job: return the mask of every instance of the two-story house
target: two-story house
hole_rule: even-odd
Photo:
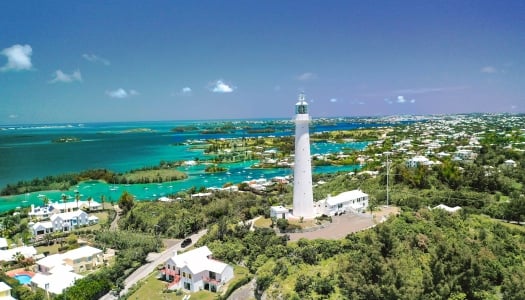
[[[228,281],[233,278],[233,267],[225,263],[212,259],[212,253],[207,246],[205,246],[180,254],[175,253],[172,257],[165,262],[162,272],[165,279],[169,282],[168,289],[175,289],[182,288],[191,292],[195,292],[202,289],[214,292],[218,291],[221,286]]]

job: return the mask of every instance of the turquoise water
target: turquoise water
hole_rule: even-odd
[[[19,274],[21,275],[15,275],[15,279],[17,279],[18,280],[20,284],[29,284],[31,281],[32,277],[28,275],[24,274]]]
[[[196,121],[170,122],[103,123],[52,125],[0,126],[0,187],[22,180],[29,180],[33,178],[79,171],[96,168],[104,168],[119,172],[158,164],[161,160],[172,161],[200,159],[204,158],[203,151],[190,150],[190,146],[182,144],[188,140],[219,138],[232,138],[275,135],[280,136],[293,134],[293,124],[287,121],[274,125],[277,129],[275,133],[267,134],[249,134],[241,128],[227,134],[201,134],[197,132],[174,133],[170,130],[175,126],[194,125],[203,128],[213,128],[222,122],[214,121]],[[221,187],[228,182],[237,183],[254,178],[268,178],[291,175],[292,169],[250,169],[255,161],[246,162],[226,165],[228,173],[205,174],[203,165],[180,169],[189,176],[186,180],[159,184],[111,185],[99,182],[86,182],[73,187],[68,191],[47,191],[0,198],[0,211],[4,211],[20,206],[41,205],[44,194],[53,201],[59,201],[63,193],[73,198],[76,190],[80,191],[82,199],[89,197],[99,200],[103,194],[108,201],[116,201],[125,189],[141,200],[153,200],[165,195],[193,187]],[[366,148],[366,143],[347,143],[343,144],[323,143],[312,144],[312,153],[335,153],[349,148],[358,149]],[[364,124],[342,121],[334,125],[317,125],[311,132],[379,126],[379,124]],[[314,173],[320,173],[355,170],[358,166],[330,167],[314,167]],[[81,138],[82,142],[72,143],[51,143],[52,140],[64,136],[73,136]],[[127,132],[138,128],[149,128],[150,132]]]

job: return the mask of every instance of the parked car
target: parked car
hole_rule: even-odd
[[[191,238],[186,238],[186,240],[185,238],[181,244],[181,248],[182,246],[183,248],[191,244],[192,242]]]

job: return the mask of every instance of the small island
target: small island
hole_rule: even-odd
[[[206,166],[205,172],[208,173],[215,173],[226,172],[228,170],[227,168],[216,165],[211,165],[207,167]]]
[[[53,143],[67,143],[80,142],[81,140],[80,138],[71,136],[72,137],[63,137],[57,138],[52,140]]]

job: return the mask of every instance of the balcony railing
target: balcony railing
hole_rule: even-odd
[[[203,281],[205,282],[212,283],[216,285],[220,284],[221,282],[220,278],[219,280],[217,279],[213,279],[207,276],[203,276]]]

